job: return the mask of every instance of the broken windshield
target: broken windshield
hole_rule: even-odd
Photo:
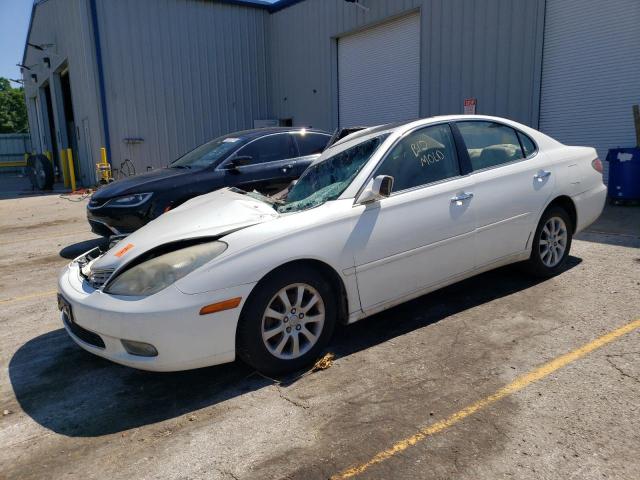
[[[303,210],[320,205],[328,201],[337,199],[344,191],[388,135],[385,134],[366,140],[310,166],[288,193],[285,204],[277,206],[278,212],[283,213]]]

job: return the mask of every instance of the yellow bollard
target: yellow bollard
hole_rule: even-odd
[[[112,179],[112,175],[111,168],[107,160],[107,155],[105,146],[100,148],[101,154],[101,163],[97,165],[100,175],[102,179],[105,183],[109,183]]]
[[[69,174],[71,185],[72,192],[76,192],[76,183],[73,158],[72,149],[68,148],[67,151],[68,166]]]
[[[63,176],[64,184],[65,188],[68,188],[70,186],[69,177],[69,167],[67,161],[67,149],[62,149],[60,153],[62,176]]]

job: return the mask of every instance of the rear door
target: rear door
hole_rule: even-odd
[[[474,120],[455,122],[469,155],[474,185],[474,204],[477,227],[475,238],[476,265],[480,267],[493,263],[505,257],[526,251],[531,232],[535,229],[539,213],[549,200],[553,190],[557,173],[552,163],[539,151],[531,138],[507,125],[489,121]]]
[[[318,158],[326,146],[331,137],[330,135],[321,133],[299,131],[301,132],[293,132],[292,136],[297,145],[299,156],[295,164],[296,174],[299,177],[314,160]]]
[[[238,150],[235,154],[222,164],[219,168],[225,170],[226,174],[225,180],[229,186],[236,186],[246,191],[257,190],[265,194],[275,193],[285,188],[296,176],[297,148],[290,133],[284,132],[282,133],[270,134],[252,141]],[[232,161],[238,157],[249,157],[249,163],[235,168],[229,168]]]

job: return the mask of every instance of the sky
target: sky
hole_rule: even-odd
[[[17,79],[22,77],[16,64],[21,62],[29,21],[33,0],[0,0],[0,77]],[[278,0],[264,0],[269,3],[273,3]]]
[[[21,62],[29,21],[32,3],[32,0],[0,0],[0,77],[17,79],[22,77],[16,64]],[[16,84],[11,84],[15,87],[19,86]]]

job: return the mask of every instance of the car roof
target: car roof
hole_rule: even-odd
[[[373,134],[380,133],[392,130],[401,126],[414,122],[416,120],[409,120],[405,121],[380,125],[361,129],[342,138],[330,146],[338,145],[355,139]]]
[[[328,132],[318,129],[299,127],[266,127],[262,128],[252,129],[234,132],[225,135],[225,137],[236,137],[246,139],[252,139],[271,134],[291,132],[295,133],[305,131],[311,133],[318,133],[328,135],[332,135]]]

